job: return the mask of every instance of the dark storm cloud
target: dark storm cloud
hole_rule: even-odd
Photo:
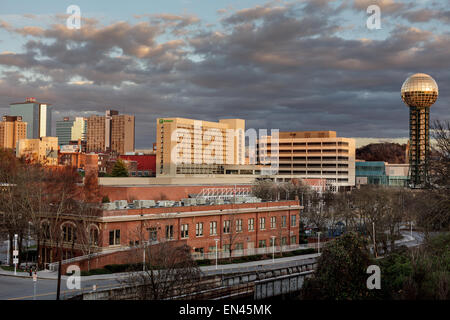
[[[108,107],[136,115],[137,147],[150,147],[155,138],[155,118],[177,116],[216,121],[220,118],[240,117],[247,120],[247,127],[289,130],[337,130],[339,135],[350,136],[398,137],[407,135],[408,117],[407,109],[401,101],[399,92],[402,83],[411,73],[422,72],[431,74],[440,85],[440,98],[431,111],[434,118],[448,119],[450,48],[449,29],[426,30],[399,20],[385,39],[344,38],[340,34],[347,26],[343,25],[339,15],[344,12],[361,10],[364,15],[369,1],[345,1],[337,4],[333,1],[318,0],[289,3],[274,2],[239,11],[225,10],[219,27],[204,26],[197,17],[166,14],[137,16],[139,23],[119,22],[104,26],[94,19],[87,19],[80,30],[68,30],[63,22],[45,28],[31,27],[18,28],[0,21],[0,28],[17,35],[27,37],[22,53],[11,53],[4,47],[0,52],[0,64],[4,69],[0,82],[0,108],[30,95],[53,104],[58,113],[53,118],[90,112],[104,112]],[[396,15],[418,9],[410,5],[391,0],[379,0],[379,5],[389,14]]]

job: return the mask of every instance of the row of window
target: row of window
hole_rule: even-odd
[[[118,229],[109,231],[109,245],[120,245],[120,229]],[[189,224],[182,224],[180,227],[180,235],[182,239],[189,238]],[[174,225],[167,225],[165,228],[165,238],[170,240],[174,238]],[[200,237],[204,235],[204,222],[198,222],[195,226],[195,236]],[[218,225],[217,221],[211,221],[209,224],[209,235],[218,235]],[[225,220],[223,223],[223,233],[228,235],[231,231],[232,225],[232,220]],[[155,226],[147,229],[149,233],[149,241],[157,241],[157,230]],[[234,224],[235,232],[243,232],[243,219],[236,219]],[[248,218],[248,231],[255,231],[255,218]],[[266,218],[262,216],[259,220],[259,230],[266,230]],[[274,230],[277,226],[277,217],[270,217],[270,228]],[[287,228],[287,216],[281,216],[281,228]],[[291,215],[291,226],[294,227],[297,225],[297,215]],[[98,242],[98,233],[96,237]]]
[[[204,222],[197,222],[195,228],[195,236],[200,237],[204,235]],[[189,237],[189,224],[182,224],[180,230],[180,236],[185,239]],[[223,233],[228,235],[231,231],[232,225],[232,220],[223,220]],[[217,221],[211,221],[209,224],[209,235],[218,235],[217,231],[218,225]],[[243,232],[243,219],[235,219],[234,224],[235,232]],[[173,225],[167,225],[165,232],[166,239],[173,239],[174,234],[173,230]],[[248,231],[255,231],[255,218],[248,218]],[[259,220],[259,230],[266,230],[266,218],[262,216]],[[270,217],[270,228],[274,230],[277,226],[277,217]],[[287,216],[281,216],[281,228],[287,228]],[[294,227],[297,225],[296,215],[291,215],[291,226]],[[151,240],[153,236],[156,241],[156,230],[152,230],[150,236]]]

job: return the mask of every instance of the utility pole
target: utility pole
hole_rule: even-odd
[[[17,269],[18,259],[18,255],[17,244],[18,234],[15,234],[14,237],[14,248],[13,255],[14,271],[14,275],[17,275]]]
[[[275,236],[271,236],[272,240],[272,248],[273,248],[272,252],[273,250],[272,255],[272,260],[274,264],[274,260],[275,246],[275,238],[276,238]]]
[[[216,248],[215,253],[216,267],[216,271],[218,267],[218,265],[217,267],[218,263],[218,247],[217,242],[218,244],[219,239],[215,239]]]
[[[63,255],[62,248],[62,242],[59,246],[59,254],[58,271],[57,289],[57,291],[56,300],[60,300],[60,294],[61,276],[62,258],[62,253]]]
[[[143,241],[143,271],[145,271],[145,262],[146,264],[145,255],[146,243],[147,242]]]

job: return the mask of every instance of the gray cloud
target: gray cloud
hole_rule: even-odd
[[[355,36],[352,40],[339,35],[346,26],[341,24],[340,14],[349,10],[359,10],[365,6],[365,1],[344,2],[336,6],[333,1],[318,1],[285,3],[277,2],[237,11],[229,9],[222,12],[221,25],[214,27],[206,26],[195,16],[182,16],[166,14],[137,16],[143,20],[137,23],[119,22],[104,26],[95,20],[87,20],[80,30],[68,30],[62,22],[44,28],[30,27],[18,28],[0,21],[0,27],[18,36],[26,36],[23,52],[9,54],[7,48],[0,49],[0,63],[3,71],[0,77],[0,111],[6,110],[8,104],[32,96],[51,103],[58,112],[55,118],[87,112],[102,112],[111,107],[137,116],[137,147],[150,147],[155,138],[155,118],[174,116],[211,120],[222,118],[239,117],[247,120],[247,127],[289,130],[337,130],[339,135],[350,136],[398,137],[407,135],[408,113],[400,98],[399,90],[406,77],[415,72],[430,73],[440,85],[440,96],[432,111],[432,118],[449,119],[448,107],[450,82],[446,71],[449,67],[450,35],[448,28],[436,31],[413,27],[405,19],[392,28],[385,39],[370,40]],[[390,14],[399,14],[414,7],[397,2],[384,0],[382,4]]]

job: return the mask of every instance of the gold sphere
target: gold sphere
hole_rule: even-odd
[[[438,88],[437,84],[434,79],[430,76],[426,74],[421,73],[417,73],[409,77],[403,84],[401,90],[401,96],[404,103],[410,107],[415,107],[420,108],[429,107],[435,103],[437,99],[438,95]]]

